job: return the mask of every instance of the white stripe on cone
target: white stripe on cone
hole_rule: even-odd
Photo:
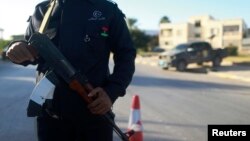
[[[139,97],[138,95],[134,95],[132,100],[132,104],[130,112],[128,127],[129,132],[130,130],[134,130],[135,131],[133,135],[129,138],[129,141],[143,141],[143,131],[142,133],[143,129],[141,119],[140,108],[140,104]]]
[[[130,130],[134,130],[136,132],[142,132],[143,128],[142,127],[141,121],[140,110],[136,109],[131,109],[131,111],[129,119],[128,129]]]

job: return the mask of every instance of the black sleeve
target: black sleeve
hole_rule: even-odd
[[[30,16],[28,20],[29,24],[28,28],[25,35],[24,34],[24,39],[26,40],[15,40],[11,42],[8,46],[9,47],[13,46],[11,45],[17,42],[22,42],[28,44],[28,40],[30,36],[34,33],[33,30],[34,29],[31,25],[31,18]],[[17,63],[13,62],[13,63],[21,65],[26,66],[30,64],[36,65],[37,64],[37,60],[36,60],[32,62],[30,61],[25,61],[21,63]],[[27,32],[28,30],[29,34],[27,34]],[[33,33],[31,33],[32,30]]]
[[[38,31],[44,14],[47,8],[48,2],[49,1],[45,1],[41,3],[40,3],[35,7],[35,11],[32,16],[29,17],[28,21],[29,23],[24,36],[25,41],[23,42],[28,42],[28,41],[32,34]],[[21,63],[18,64],[25,66],[26,66],[30,64],[35,65],[39,62],[39,59],[37,59],[33,62],[29,61],[25,61]],[[17,41],[12,41],[15,42]]]
[[[49,1],[44,1],[40,3],[35,7],[35,10],[32,16],[29,17],[28,21],[29,23],[24,37],[27,42],[31,36],[36,32],[38,32],[40,26],[47,9],[49,5]],[[45,34],[51,39],[52,39],[56,36],[56,32],[58,27],[57,25],[60,17],[60,9],[58,5],[56,5],[54,11],[53,9],[52,17],[49,24],[48,28],[44,34]],[[30,64],[36,65],[37,64],[40,62],[40,59],[36,59],[34,62],[28,61],[26,61],[20,64],[26,66]]]
[[[109,76],[107,85],[104,88],[109,95],[113,103],[119,96],[124,96],[126,92],[126,89],[131,81],[135,70],[135,62],[134,62],[136,55],[136,51],[133,45],[133,43],[127,25],[125,21],[125,17],[124,15],[116,6],[116,10],[114,18],[112,23],[110,27],[111,39],[111,50],[114,54],[113,58],[114,62],[114,69],[113,73]]]

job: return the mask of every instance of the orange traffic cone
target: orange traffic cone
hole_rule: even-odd
[[[139,97],[138,95],[134,95],[132,101],[132,105],[130,113],[128,128],[129,132],[130,130],[134,130],[134,134],[129,138],[129,141],[143,141],[143,131],[141,117],[140,110],[140,106]]]

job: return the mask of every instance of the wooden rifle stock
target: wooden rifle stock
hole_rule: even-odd
[[[78,95],[80,95],[87,104],[89,104],[93,101],[89,96],[88,98],[88,94],[92,89],[93,91],[93,87],[88,83],[82,84],[76,79],[73,79],[69,84],[70,88],[75,91],[76,91]],[[102,116],[103,118],[104,119],[112,126],[114,130],[123,141],[129,141],[129,137],[133,135],[134,133],[134,131],[132,130],[124,134],[114,122],[112,119],[113,115],[114,116],[112,112],[110,111],[108,112]]]
[[[72,90],[76,91],[78,95],[80,95],[87,104],[89,104],[93,101],[89,96],[88,98],[88,94],[92,89],[93,91],[93,87],[89,84],[85,84],[85,86],[81,86],[83,85],[78,81],[76,79],[72,80],[69,84],[69,85]]]

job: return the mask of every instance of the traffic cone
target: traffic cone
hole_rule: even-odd
[[[128,128],[129,132],[130,130],[134,130],[134,134],[129,138],[129,141],[143,141],[143,130],[140,111],[140,106],[139,97],[138,95],[134,95],[132,101],[132,108],[131,106],[129,121]]]

